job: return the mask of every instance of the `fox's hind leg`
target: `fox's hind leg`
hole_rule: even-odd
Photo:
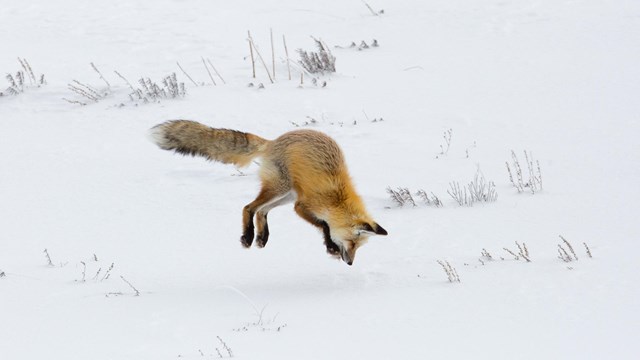
[[[275,198],[271,201],[265,204],[257,211],[255,216],[256,218],[257,235],[256,236],[256,245],[259,247],[264,247],[268,240],[269,235],[269,231],[267,219],[268,212],[274,208],[291,202],[295,199],[295,194],[291,190],[283,195]]]
[[[241,238],[242,245],[249,248],[253,242],[254,234],[253,216],[257,214],[256,219],[258,230],[257,246],[262,247],[268,242],[269,233],[267,219],[267,215],[270,210],[275,207],[291,201],[295,198],[295,193],[291,191],[291,186],[286,175],[286,169],[282,164],[278,164],[269,159],[263,159],[260,170],[260,176],[262,187],[260,193],[254,201],[244,207],[243,212],[243,234]]]
[[[278,197],[278,193],[272,188],[263,186],[259,194],[255,200],[247,205],[243,209],[243,233],[241,237],[241,242],[244,247],[250,247],[254,238],[254,229],[253,218],[257,210]],[[266,225],[266,215],[264,219]]]
[[[326,247],[327,253],[333,256],[340,256],[341,252],[339,247],[331,238],[330,230],[329,226],[325,221],[318,218],[301,202],[296,202],[294,208],[297,214],[305,220],[315,226],[319,228],[323,231],[324,243]]]

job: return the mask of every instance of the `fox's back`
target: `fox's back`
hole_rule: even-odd
[[[330,137],[320,132],[312,130],[297,130],[283,134],[272,142],[272,153],[276,158],[287,159],[288,164],[290,169],[299,166],[310,167],[306,170],[313,172],[334,172],[344,166],[344,159],[341,151],[337,143]]]
[[[341,149],[333,139],[320,132],[306,129],[292,131],[282,135],[270,143],[266,152],[264,159],[270,162],[277,169],[279,176],[283,176],[289,179],[293,188],[298,192],[324,192],[349,180],[344,159]]]

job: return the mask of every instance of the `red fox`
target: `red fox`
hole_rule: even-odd
[[[327,135],[313,130],[299,130],[288,132],[273,140],[267,140],[255,135],[234,130],[211,128],[195,121],[173,120],[155,126],[151,130],[152,139],[161,148],[186,155],[201,156],[209,160],[246,166],[255,158],[262,158],[259,173],[261,181],[261,189],[256,199],[244,207],[242,212],[243,232],[240,240],[244,247],[250,247],[254,239],[254,215],[256,219],[257,234],[255,238],[257,247],[265,247],[269,237],[267,218],[268,212],[275,207],[295,201],[294,209],[299,216],[322,231],[327,252],[337,258],[341,258],[347,265],[352,265],[358,248],[365,243],[371,234],[387,235],[387,231],[374,221],[367,212],[350,179],[342,153],[337,143]]]

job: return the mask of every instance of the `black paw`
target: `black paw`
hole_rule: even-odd
[[[339,246],[334,243],[333,241],[329,240],[325,242],[327,253],[328,253],[333,256],[339,256],[341,253]]]
[[[243,247],[247,248],[251,247],[253,241],[254,235],[252,232],[250,233],[246,233],[242,235],[240,240]]]
[[[263,248],[266,244],[268,240],[269,236],[269,228],[267,223],[266,222],[266,215],[265,217],[265,221],[264,226],[262,231],[257,234],[256,240],[256,244],[259,248]]]
[[[259,234],[256,238],[256,247],[257,245],[260,249],[261,248],[265,247],[268,240],[268,233],[264,233],[266,234]]]

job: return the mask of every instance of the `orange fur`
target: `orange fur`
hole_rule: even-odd
[[[356,251],[371,234],[387,235],[386,231],[371,218],[351,181],[342,152],[335,141],[323,133],[312,130],[297,130],[286,133],[274,140],[269,141],[255,135],[231,130],[209,128],[196,122],[180,120],[163,123],[152,129],[153,139],[161,148],[186,154],[199,155],[212,160],[239,165],[248,164],[254,157],[262,157],[260,175],[262,186],[258,197],[243,208],[243,234],[240,240],[245,247],[250,247],[254,239],[254,228],[253,219],[255,215],[257,228],[256,244],[260,247],[265,246],[269,237],[267,214],[272,208],[295,200],[294,209],[302,218],[323,231],[327,252],[352,265]]]

